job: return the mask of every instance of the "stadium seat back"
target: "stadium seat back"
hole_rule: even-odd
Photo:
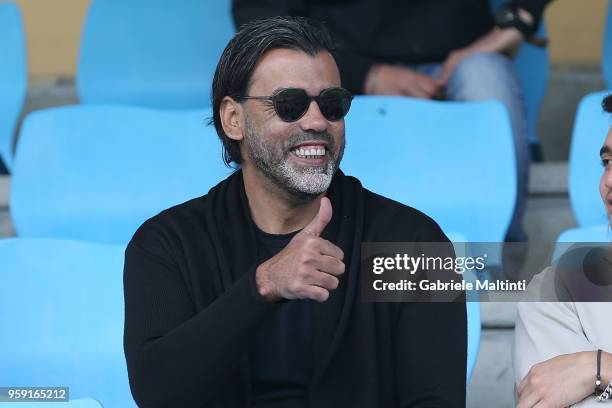
[[[82,103],[107,103],[128,104],[167,109],[198,109],[210,106],[211,85],[214,71],[222,51],[234,32],[229,0],[202,1],[198,0],[184,0],[173,2],[162,0],[92,0],[84,27],[78,64],[77,83],[78,94]]]
[[[599,193],[599,184],[603,171],[599,154],[611,125],[610,114],[602,111],[601,102],[608,92],[600,92],[587,95],[580,101],[575,120],[569,158],[569,196],[572,209],[579,226],[584,227],[601,225],[607,222],[606,212]]]
[[[604,243],[612,242],[612,231],[609,224],[603,224],[596,226],[586,227],[571,229],[565,231],[559,235],[552,258],[552,262],[558,260],[561,255],[574,246],[581,243],[589,244],[589,246]]]
[[[467,371],[467,383],[469,383],[476,364],[479,352],[482,328],[480,303],[477,301],[477,297],[472,298],[468,295],[470,301],[466,303],[468,330]],[[446,234],[449,239],[453,244],[456,256],[466,257],[471,256],[469,243],[466,237],[458,233],[451,232]],[[473,271],[466,271],[463,276],[464,280],[468,282],[475,282],[477,278]]]
[[[21,14],[17,5],[11,2],[0,1],[0,158],[8,169],[12,169],[13,153],[13,147],[15,127],[25,99],[27,84],[27,69],[26,50],[23,25]]]
[[[514,210],[516,195],[516,159],[508,114],[501,102],[439,102],[400,97],[360,96],[355,99],[346,120],[346,148],[341,167],[346,173],[358,177],[365,187],[377,193],[421,210],[438,222],[444,231],[454,231],[463,235],[471,242],[503,242]]]
[[[202,195],[233,171],[222,163],[221,144],[213,127],[206,124],[211,112],[206,110],[186,111],[162,111],[128,106],[76,105],[37,111],[27,116],[21,131],[12,180],[10,202],[12,219],[17,235],[23,237],[48,237],[67,238],[104,243],[126,244],[142,222],[169,207]]]
[[[95,244],[64,240],[12,238],[0,240],[1,277],[0,294],[0,324],[5,328],[0,339],[0,383],[4,386],[22,386],[69,387],[70,399],[91,397],[99,401],[106,407],[122,407],[135,406],[131,397],[123,348],[124,303],[123,298],[123,267],[124,247]],[[74,404],[80,408],[91,407],[91,404]]]

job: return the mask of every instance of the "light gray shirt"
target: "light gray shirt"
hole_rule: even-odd
[[[612,317],[612,303],[594,302],[519,302],[518,307],[513,355],[515,382],[516,388],[531,367],[537,363],[565,354],[601,349],[607,352],[612,352],[612,327],[609,322]],[[549,282],[555,282],[551,274],[555,274],[553,268],[548,268],[536,275],[528,286],[526,293],[529,299],[537,299],[543,291],[547,290],[544,286]],[[587,408],[599,408],[612,405],[609,400],[607,404],[597,403],[592,395],[572,407]],[[595,371],[592,378],[595,386]]]

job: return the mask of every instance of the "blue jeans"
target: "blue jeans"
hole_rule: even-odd
[[[523,99],[522,89],[512,60],[504,55],[496,53],[476,53],[467,57],[457,65],[449,80],[446,90],[446,95],[449,100],[461,101],[500,100],[508,110],[512,128],[517,162],[517,198],[513,218],[506,235],[506,241],[517,242],[523,242],[528,240],[523,227],[523,222],[528,194],[528,183],[530,156],[526,108]],[[438,63],[410,65],[408,67],[423,74],[438,78],[442,70],[442,64]]]

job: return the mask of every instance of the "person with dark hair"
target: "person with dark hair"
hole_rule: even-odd
[[[546,407],[568,407],[593,408],[601,406],[600,402],[612,398],[612,331],[609,324],[612,313],[612,252],[609,245],[593,247],[591,243],[585,247],[572,247],[555,266],[547,268],[533,278],[527,289],[527,298],[530,302],[519,302],[515,330],[514,353],[514,368],[518,399],[517,408]],[[600,151],[603,170],[599,188],[604,207],[612,225],[612,127]],[[612,96],[607,96],[601,105],[606,112],[612,113]]]
[[[233,0],[232,9],[236,27],[259,18],[281,15],[305,16],[325,21],[338,45],[338,61],[341,75],[348,90],[356,94],[399,95],[430,99],[444,99],[460,101],[485,100],[499,100],[507,107],[513,131],[517,163],[517,197],[514,215],[506,235],[506,242],[523,242],[528,240],[522,224],[526,207],[530,157],[527,117],[522,91],[511,56],[524,41],[544,45],[544,40],[535,37],[545,8],[551,0],[509,0],[496,17],[492,14],[490,0],[334,0],[330,1],[310,0]]]
[[[124,277],[125,313],[124,346],[132,396],[143,407],[426,407],[465,407],[467,331],[465,296],[453,303],[397,302],[362,302],[360,296],[361,242],[438,242],[446,256],[454,256],[452,245],[436,223],[421,212],[365,190],[358,180],[339,171],[345,143],[344,117],[350,108],[352,95],[342,87],[329,33],[318,23],[301,18],[280,17],[256,21],[242,27],[223,52],[213,79],[213,122],[224,147],[224,160],[240,167],[205,195],[171,208],[146,221],[135,234],[126,250]]]

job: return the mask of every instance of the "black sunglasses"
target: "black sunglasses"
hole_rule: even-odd
[[[270,101],[273,105],[276,113],[280,119],[286,122],[293,122],[298,120],[305,115],[309,108],[310,104],[313,100],[317,103],[322,114],[328,121],[337,121],[343,118],[349,112],[353,96],[347,89],[336,87],[338,88],[329,88],[322,90],[318,96],[309,96],[305,89],[295,88],[284,88],[277,91],[271,96],[242,96],[237,99],[253,99]]]

